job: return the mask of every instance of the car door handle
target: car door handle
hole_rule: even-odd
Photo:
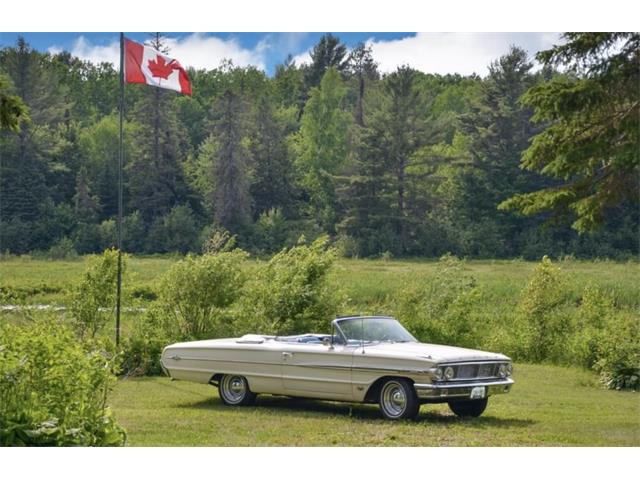
[[[284,359],[289,358],[293,356],[293,353],[289,352],[282,352],[282,355]]]

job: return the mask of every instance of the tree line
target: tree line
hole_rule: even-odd
[[[537,54],[539,69],[526,51],[516,46],[490,65],[487,77],[427,74],[405,66],[382,75],[369,47],[361,43],[350,51],[336,36],[324,35],[312,50],[310,64],[297,65],[289,56],[270,77],[255,67],[237,67],[227,60],[214,70],[189,70],[193,91],[192,98],[147,86],[127,85],[125,101],[124,249],[132,253],[197,252],[215,235],[235,235],[238,246],[257,254],[269,254],[296,243],[303,234],[308,240],[328,234],[346,256],[438,256],[448,252],[461,256],[539,258],[546,254],[624,258],[638,255],[639,130],[639,34],[565,34],[563,44]],[[60,248],[82,253],[101,251],[115,243],[118,163],[118,73],[111,63],[93,64],[66,53],[38,53],[20,37],[15,45],[0,50],[0,251],[14,253]],[[166,51],[161,35],[149,40],[156,49]]]

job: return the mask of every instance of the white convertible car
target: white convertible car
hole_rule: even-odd
[[[378,403],[384,416],[392,420],[416,417],[421,403],[448,403],[452,411],[459,416],[480,416],[485,409],[490,395],[509,392],[513,384],[511,360],[505,355],[455,347],[420,343],[395,319],[381,316],[336,318],[332,323],[332,334],[307,334],[291,336],[273,336],[249,334],[239,338],[208,340],[179,343],[167,346],[162,353],[161,364],[171,378],[217,385],[221,399],[227,406],[251,405],[259,393],[352,402]]]

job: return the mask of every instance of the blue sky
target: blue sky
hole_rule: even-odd
[[[350,48],[360,42],[370,43],[375,58],[383,72],[393,71],[399,65],[406,64],[428,73],[486,74],[488,64],[506,52],[510,45],[520,45],[532,55],[560,41],[556,33],[418,33],[332,32]],[[223,59],[230,59],[237,65],[254,65],[272,75],[277,64],[282,62],[289,53],[300,63],[309,61],[309,51],[323,33],[175,33],[165,33],[171,50],[170,55],[176,58],[184,65],[200,68],[216,68]],[[56,52],[66,50],[81,58],[95,62],[104,61],[118,62],[118,33],[64,33],[22,33],[31,46],[41,51]],[[0,47],[16,44],[18,33],[0,33]],[[141,42],[150,37],[147,33],[126,33],[127,37]]]

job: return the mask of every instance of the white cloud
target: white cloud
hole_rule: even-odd
[[[236,66],[245,66],[252,65],[264,70],[266,68],[264,56],[265,44],[260,41],[253,50],[243,48],[235,38],[225,39],[200,33],[195,33],[182,38],[168,38],[166,42],[170,50],[169,55],[179,60],[182,65],[205,69],[212,69],[218,67],[223,59],[231,59]]]
[[[293,56],[293,60],[298,66],[304,64],[310,64],[311,62],[311,50],[308,50],[304,52]]]
[[[79,36],[74,43],[71,50],[71,54],[81,59],[90,61],[96,64],[104,62],[108,62],[118,66],[119,62],[119,42],[115,41],[105,46],[98,45],[94,45],[83,36]]]
[[[465,75],[476,73],[483,76],[487,74],[489,64],[508,51],[510,45],[517,45],[527,50],[530,56],[559,42],[559,35],[554,33],[419,33],[396,40],[382,40],[368,39],[367,44],[371,46],[374,59],[379,63],[379,67],[382,72],[389,72],[404,64],[427,73],[457,73]]]
[[[178,38],[167,38],[166,43],[170,50],[170,56],[179,60],[182,65],[205,69],[212,69],[218,67],[223,59],[229,59],[233,61],[234,65],[241,66],[253,65],[264,70],[266,66],[264,57],[267,44],[260,41],[253,50],[243,48],[235,38],[225,39],[200,33],[194,33],[187,36]],[[107,62],[113,63],[117,67],[119,63],[119,42],[115,41],[107,45],[94,45],[82,35],[74,42],[71,53],[75,56],[94,63]],[[50,47],[50,52],[59,51],[58,47]]]

